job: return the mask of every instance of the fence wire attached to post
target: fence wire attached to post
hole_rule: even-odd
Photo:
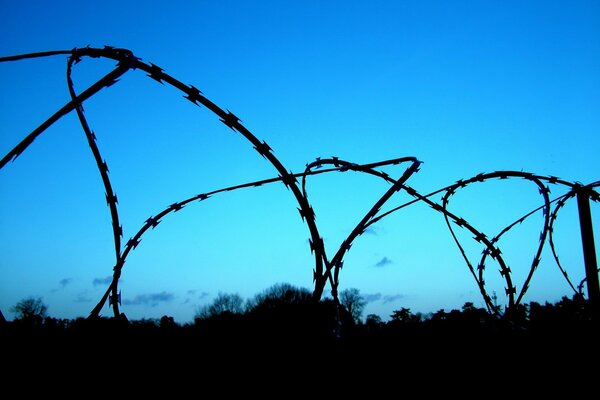
[[[580,224],[584,257],[588,294],[589,301],[595,318],[598,318],[600,307],[600,286],[598,276],[598,268],[596,254],[590,205],[590,199],[591,191],[584,187],[577,190],[577,200]]]

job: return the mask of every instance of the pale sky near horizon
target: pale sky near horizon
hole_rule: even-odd
[[[413,155],[424,163],[408,184],[424,194],[481,173],[499,170],[526,171],[586,183],[599,181],[600,65],[600,2],[593,1],[260,1],[137,2],[107,1],[97,4],[34,1],[26,3],[0,0],[0,57],[33,52],[109,45],[130,49],[143,60],[154,63],[184,83],[191,84],[223,109],[231,110],[258,139],[265,140],[288,170],[302,172],[306,163],[330,155],[360,164]],[[0,311],[11,319],[10,307],[26,296],[42,297],[51,316],[67,318],[87,316],[107,286],[114,262],[111,223],[100,175],[74,112],[54,124],[20,156],[0,170]],[[121,281],[123,310],[129,318],[158,318],[166,313],[180,322],[192,321],[195,310],[222,292],[238,293],[246,299],[275,283],[286,282],[312,289],[313,258],[308,245],[308,231],[299,216],[294,198],[282,183],[221,194],[170,215],[154,230],[148,232],[126,262]],[[253,150],[252,145],[206,110],[183,99],[180,93],[149,78],[142,71],[129,71],[120,81],[85,102],[86,117],[96,135],[117,196],[125,242],[154,214],[184,198],[224,187],[277,176],[276,170]],[[339,289],[357,287],[369,302],[364,314],[375,313],[385,319],[401,306],[423,313],[459,307],[468,300],[483,308],[482,298],[441,216],[423,204],[415,204],[388,216],[356,241],[345,259]],[[66,81],[66,55],[0,63],[0,157],[70,99]],[[333,254],[343,239],[389,185],[372,177],[349,172],[310,177],[306,186],[329,254]],[[454,195],[449,208],[491,236],[542,203],[536,186],[521,179],[475,184]],[[499,242],[518,283],[524,279],[537,245],[543,215],[537,213]],[[555,239],[560,258],[576,284],[584,277],[576,204],[571,200],[557,218]],[[525,301],[555,301],[571,294],[547,247]],[[74,86],[79,92],[113,68],[113,61],[86,58],[73,69]],[[490,264],[488,283],[504,303],[503,288],[496,266]],[[476,263],[483,248],[463,232],[461,238]],[[391,199],[385,210],[411,199],[404,192]],[[596,231],[600,212],[595,202],[592,206]],[[399,178],[404,166],[384,169]],[[551,187],[551,199],[565,192],[560,187]]]

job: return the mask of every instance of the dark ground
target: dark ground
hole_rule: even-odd
[[[484,395],[519,393],[523,390],[576,393],[597,380],[599,368],[599,326],[586,310],[569,301],[563,305],[549,305],[530,308],[520,322],[494,318],[478,308],[439,314],[425,320],[410,317],[385,323],[370,321],[365,324],[356,324],[343,315],[339,338],[334,334],[335,320],[332,308],[324,304],[298,305],[251,315],[220,314],[182,327],[166,316],[159,320],[130,321],[114,319],[87,319],[4,322],[0,329],[5,383],[28,381],[34,387],[40,382],[86,383],[103,390],[113,382],[137,383],[140,389],[175,390],[185,387],[216,388],[221,394],[279,392],[273,388],[288,388],[279,397],[306,391],[314,397],[338,393],[403,393],[411,387],[424,393],[458,393],[481,390]]]

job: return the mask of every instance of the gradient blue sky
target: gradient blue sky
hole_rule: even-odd
[[[423,194],[484,171],[523,170],[585,183],[599,180],[600,74],[600,3],[596,1],[241,1],[99,2],[43,1],[19,2],[0,0],[0,56],[77,47],[108,45],[127,48],[183,82],[196,86],[216,104],[235,113],[249,130],[268,143],[286,167],[298,173],[317,157],[336,156],[359,164],[412,155],[424,162],[421,171],[407,182]],[[23,155],[0,171],[0,310],[11,319],[10,307],[25,296],[41,296],[54,317],[86,316],[105,290],[114,262],[110,217],[101,180],[75,113],[54,124]],[[246,299],[277,281],[312,288],[313,259],[308,248],[308,230],[299,218],[293,196],[281,183],[220,195],[171,215],[146,236],[129,258],[122,275],[123,311],[131,318],[174,316],[178,322],[191,321],[197,307],[209,302],[219,292],[237,292]],[[139,71],[130,71],[116,84],[85,102],[86,115],[108,164],[117,198],[126,242],[146,220],[177,200],[231,185],[276,176],[274,169],[238,134],[223,126],[212,114],[185,101],[179,93],[152,80]],[[386,317],[403,306],[422,313],[459,307],[468,300],[483,307],[483,301],[440,215],[419,203],[390,216],[357,240],[345,260],[340,289],[355,287],[370,301],[365,311]],[[69,99],[65,76],[66,56],[0,64],[0,152],[2,156]],[[340,173],[309,178],[308,190],[329,255],[388,187],[372,177]],[[456,195],[450,208],[491,236],[542,202],[534,185],[512,180],[475,185]],[[538,213],[500,243],[518,282],[523,280],[533,256],[543,218]],[[576,206],[569,203],[556,222],[556,242],[562,260],[575,282],[584,277]],[[525,301],[553,301],[571,293],[547,249]],[[112,68],[113,61],[86,59],[74,68],[74,85],[79,92]],[[501,280],[491,267],[488,282],[504,301]],[[465,234],[463,239],[475,261],[482,248]],[[392,199],[387,209],[410,199],[404,193]],[[398,177],[403,168],[387,169]],[[592,207],[598,229],[597,205]]]

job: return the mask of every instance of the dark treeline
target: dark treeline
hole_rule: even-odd
[[[404,308],[395,311],[386,323],[377,315],[368,315],[364,321],[359,318],[365,303],[357,292],[345,293],[346,304],[338,308],[332,300],[312,301],[310,291],[279,283],[244,304],[239,296],[221,294],[211,303],[199,309],[193,323],[179,324],[167,315],[159,319],[128,320],[124,318],[75,319],[69,320],[41,316],[47,311],[24,315],[10,322],[5,320],[0,323],[0,339],[4,346],[5,360],[24,369],[32,362],[48,366],[57,360],[70,360],[76,365],[116,362],[123,368],[134,366],[147,372],[174,365],[182,358],[203,369],[210,365],[210,372],[228,370],[255,373],[259,371],[306,373],[312,368],[331,367],[338,373],[370,374],[390,363],[412,375],[424,370],[429,374],[440,374],[444,371],[455,371],[458,365],[469,364],[470,374],[504,373],[503,366],[510,367],[511,373],[527,373],[531,368],[554,367],[563,369],[566,364],[578,365],[585,359],[597,358],[599,330],[587,301],[579,297],[565,298],[554,304],[528,303],[509,316],[497,317],[467,302],[460,310],[440,311],[424,316]],[[42,304],[29,304],[40,308]]]

